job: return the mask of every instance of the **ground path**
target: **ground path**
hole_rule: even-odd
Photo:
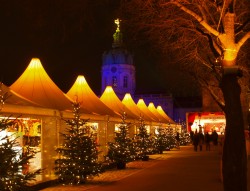
[[[127,164],[127,168],[124,170],[113,170],[107,171],[99,176],[89,180],[87,184],[76,186],[59,186],[43,189],[43,191],[82,191],[86,190],[95,191],[150,191],[181,191],[179,190],[188,191],[223,191],[223,188],[221,180],[221,172],[220,168],[221,162],[221,149],[219,146],[211,148],[211,151],[201,151],[195,152],[192,146],[184,146],[179,150],[173,150],[162,153],[164,154],[150,155],[150,161],[135,161]],[[248,160],[248,167],[250,164],[250,160]],[[248,182],[250,182],[250,177],[248,176]],[[250,191],[249,187],[247,191]]]

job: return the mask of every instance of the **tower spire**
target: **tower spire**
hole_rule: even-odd
[[[114,22],[117,26],[116,31],[113,35],[113,42],[112,47],[114,48],[121,47],[123,43],[122,34],[120,30],[120,23],[121,21],[118,17],[115,21],[114,19]]]

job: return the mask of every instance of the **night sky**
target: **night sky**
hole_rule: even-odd
[[[116,28],[114,21],[118,4],[118,0],[108,1],[102,1],[107,3],[90,3],[96,1],[78,1],[73,5],[67,2],[57,4],[56,1],[44,0],[42,2],[27,0],[21,2],[17,1],[6,1],[0,5],[0,20],[1,24],[0,37],[0,49],[1,65],[0,80],[7,86],[11,85],[24,71],[33,57],[38,57],[41,61],[46,71],[51,78],[58,86],[62,90],[66,93],[73,84],[79,74],[84,75],[90,87],[96,94],[100,94],[101,84],[101,75],[102,55],[104,51],[111,49],[113,38],[112,36]],[[135,57],[136,75],[136,89],[138,93],[171,93],[175,95],[184,95],[190,88],[194,88],[190,83],[185,74],[179,72],[177,67],[172,65],[167,65],[168,59],[160,59],[155,55],[150,53],[149,49],[143,47],[131,50]],[[126,31],[121,28],[123,35],[126,44]]]

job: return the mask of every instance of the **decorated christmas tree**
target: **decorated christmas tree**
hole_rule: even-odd
[[[144,160],[148,160],[148,154],[151,154],[152,152],[152,140],[150,139],[150,135],[147,131],[144,121],[141,117],[140,120],[138,130],[138,132],[135,137],[135,148],[137,155],[138,158]]]
[[[133,145],[132,139],[129,137],[128,130],[130,124],[126,122],[126,114],[124,113],[122,117],[122,121],[120,125],[118,126],[118,130],[115,134],[114,142],[108,142],[109,148],[107,156],[110,161],[116,163],[118,169],[121,169],[126,168],[126,163],[135,160],[135,151]]]
[[[69,127],[67,128],[65,133],[61,133],[62,137],[64,138],[64,142],[62,146],[56,149],[60,156],[55,162],[55,172],[58,176],[60,181],[67,184],[78,184],[85,183],[88,177],[95,176],[102,172],[102,164],[98,160],[98,152],[97,148],[96,137],[91,130],[92,127],[87,125],[88,120],[84,120],[80,118],[80,103],[73,103],[74,113],[74,118],[70,120],[66,120],[66,122]]]
[[[6,190],[7,191],[22,191],[29,190],[31,181],[35,180],[36,175],[41,174],[41,169],[37,170],[33,172],[29,172],[25,167],[29,166],[29,160],[35,157],[35,153],[30,147],[22,148],[17,140],[18,136],[17,137],[17,132],[9,132],[8,129],[16,124],[16,119],[11,119],[8,117],[1,117],[0,120],[0,190],[2,191]],[[0,101],[1,106],[0,110],[2,109],[4,102],[8,96],[7,94],[2,92],[1,85],[0,86],[0,97],[1,103]],[[25,153],[23,152],[24,148],[27,151]]]
[[[166,131],[167,144],[169,149],[172,149],[177,147],[176,132],[173,128],[167,128]]]
[[[180,135],[180,145],[183,145],[181,146],[186,145],[187,145],[191,143],[191,141],[190,134],[186,132],[181,132]]]
[[[155,152],[159,153],[159,154],[163,153],[164,150],[168,150],[169,148],[169,141],[167,137],[166,130],[162,128],[158,128],[158,132],[155,136],[154,143],[154,148]]]

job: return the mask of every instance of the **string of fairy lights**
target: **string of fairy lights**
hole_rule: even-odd
[[[179,148],[179,145],[185,145],[191,143],[190,137],[188,133],[181,132],[179,135],[179,144],[176,139],[177,129],[173,128],[158,128],[157,133],[153,134],[148,133],[147,128],[142,118],[139,119],[139,125],[137,129],[138,130],[136,134],[133,138],[130,138],[128,134],[128,128],[130,125],[125,122],[126,116],[122,116],[122,121],[119,127],[119,129],[115,134],[114,142],[109,142],[109,151],[108,149],[107,159],[114,163],[118,164],[123,163],[123,168],[125,168],[125,164],[130,161],[138,159],[147,160],[148,155],[158,153],[163,153],[163,151],[169,150],[175,148]]]

